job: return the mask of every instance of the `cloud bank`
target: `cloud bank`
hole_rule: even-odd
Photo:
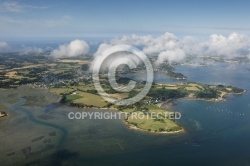
[[[123,36],[123,37],[111,40],[112,45],[119,44],[127,44],[135,46],[142,47],[142,50],[148,55],[153,55],[158,56],[156,63],[156,64],[160,64],[165,61],[169,61],[170,63],[184,60],[186,58],[186,54],[184,50],[181,42],[174,34],[166,32],[165,34],[158,37],[146,36],[130,35],[132,36]]]
[[[85,41],[81,40],[74,40],[70,42],[71,43],[61,45],[56,49],[51,52],[51,56],[55,57],[53,58],[58,58],[73,57],[81,55],[86,55],[89,51],[89,46]]]
[[[218,34],[213,34],[207,39],[203,40],[190,36],[186,36],[182,38],[178,38],[173,34],[168,32],[158,37],[154,37],[149,35],[147,36],[132,35],[128,36],[123,36],[119,38],[113,39],[107,44],[111,45],[122,44],[127,44],[135,46],[142,48],[145,53],[149,55],[153,55],[157,56],[156,64],[160,64],[166,61],[170,63],[177,62],[181,62],[190,56],[194,57],[207,56],[221,56],[225,58],[231,58],[241,56],[250,56],[250,38],[245,35],[237,33],[232,33],[227,36],[225,36]],[[103,49],[103,43],[98,50],[100,52],[101,49]]]
[[[102,43],[94,55],[94,59],[91,63],[90,66],[90,70],[93,70],[95,64],[96,65],[101,67],[99,68],[103,71],[105,71],[105,70],[117,67],[118,64],[131,64],[129,65],[135,64],[136,66],[140,64],[141,62],[140,58],[129,52],[123,51],[125,52],[121,52],[115,53],[110,55],[105,58],[103,57],[104,55],[102,54],[105,50],[110,49],[112,50],[114,45],[105,43]],[[123,46],[117,46],[123,50]],[[103,61],[100,59],[104,58],[105,60]],[[112,62],[117,62],[115,63]]]
[[[203,48],[208,48],[204,50],[206,51],[206,54],[217,55],[227,56],[232,57],[245,55],[249,55],[250,49],[250,39],[248,36],[236,33],[232,33],[226,37],[222,35],[215,34],[211,35],[209,39],[203,43]]]

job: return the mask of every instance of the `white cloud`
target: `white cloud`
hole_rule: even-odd
[[[149,55],[157,55],[158,57],[156,64],[159,64],[165,62],[163,61],[176,62],[182,61],[186,56],[186,53],[182,50],[182,46],[181,43],[177,37],[173,34],[167,32],[165,34],[155,38],[151,36],[137,36],[139,35],[123,36],[122,38],[118,39],[112,39],[110,43],[114,44],[112,45],[119,44],[127,44],[135,46],[141,46],[144,52]]]
[[[116,38],[111,40],[110,43],[114,45],[117,44],[127,44],[137,46],[142,46],[146,44],[146,43],[150,44],[154,39],[153,37],[149,35],[145,36],[141,36],[133,34],[134,35],[129,36],[125,36],[125,35],[120,38]]]
[[[89,46],[85,41],[81,40],[75,40],[71,41],[69,44],[65,44],[58,46],[60,47],[51,52],[51,55],[55,58],[72,57],[78,56],[81,55],[85,55],[87,54],[89,50]]]
[[[41,6],[35,6],[31,5],[21,4],[19,2],[15,1],[5,1],[1,3],[0,4],[0,12],[22,12],[28,9],[45,9],[49,7]]]
[[[111,68],[119,66],[119,64],[122,65],[128,65],[135,66],[139,65],[142,61],[143,60],[139,59],[144,57],[139,57],[136,55],[130,52],[127,52],[127,46],[125,45],[118,45],[114,44],[102,43],[94,55],[94,59],[91,63],[90,68],[91,72],[94,68],[94,66],[100,66],[101,71],[104,71]],[[114,52],[112,51],[117,49],[119,48],[121,50],[125,50],[121,52],[115,52],[110,55],[102,54],[102,53],[108,49],[109,52]],[[115,46],[117,47],[112,47]],[[114,63],[115,62],[117,63]]]
[[[99,62],[99,58],[101,57],[103,52],[107,49],[113,46],[112,45],[112,44],[103,43],[101,44],[100,45],[98,49],[94,55],[94,58],[92,62],[91,63],[89,70],[93,70],[94,65],[102,66],[101,65],[100,63],[102,62]],[[108,66],[104,64],[104,66],[103,64],[104,68]]]
[[[3,2],[0,7],[1,12],[2,11],[17,12],[23,11],[23,7],[17,2]]]
[[[179,42],[177,38],[177,37],[170,33],[165,33],[165,34],[157,38],[153,39],[154,40],[150,43],[145,45],[147,46],[142,50],[147,54],[157,54],[163,51],[169,50],[173,50],[179,47]]]
[[[31,54],[31,53],[35,54],[39,54],[44,52],[45,51],[41,48],[37,47],[23,47],[20,52],[21,55]]]
[[[6,50],[9,46],[6,42],[0,42],[0,51]]]
[[[226,58],[231,58],[239,56],[250,56],[250,39],[248,36],[236,33],[232,33],[227,36],[216,34],[211,35],[207,40],[201,40],[191,36],[186,36],[182,38],[177,38],[174,34],[168,33],[168,32],[158,37],[133,35],[129,36],[124,36],[120,38],[113,39],[109,42],[113,45],[118,44],[127,44],[135,46],[140,46],[146,54],[151,55],[157,55],[158,57],[156,62],[159,64],[165,61],[174,62],[179,62],[185,60],[186,57],[190,55],[198,57],[203,55],[210,56],[223,56]]]
[[[186,57],[186,53],[181,49],[177,48],[178,49],[164,51],[159,54],[156,62],[156,65],[160,64],[165,61],[167,60],[170,63],[175,62],[179,62],[183,61]]]
[[[249,54],[250,48],[250,38],[247,36],[236,33],[232,33],[226,37],[221,35],[215,34],[211,35],[209,39],[203,43],[203,47],[205,47],[206,54],[211,55],[219,55],[231,57],[240,56],[245,54]]]
[[[94,55],[96,58],[96,56],[100,56],[102,52],[111,47],[112,47],[112,44],[103,43],[99,45],[101,46],[98,47],[98,49]]]
[[[27,46],[23,45],[17,46],[17,45],[15,46],[7,44],[9,43],[4,42],[0,42],[0,51],[5,52],[19,52],[20,55],[24,55],[33,53],[34,54],[39,54],[44,52],[45,51],[41,48],[34,46]]]

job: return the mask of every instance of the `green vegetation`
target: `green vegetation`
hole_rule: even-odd
[[[153,85],[146,97],[139,102],[132,105],[124,106],[116,106],[104,100],[98,93],[92,81],[92,74],[88,71],[91,57],[80,57],[64,59],[51,59],[46,56],[39,55],[37,56],[30,55],[24,56],[16,56],[15,54],[7,53],[4,55],[0,55],[0,89],[15,88],[25,84],[30,84],[30,86],[44,89],[48,89],[51,95],[53,94],[58,97],[61,96],[61,103],[81,108],[88,108],[92,107],[99,108],[114,108],[120,111],[132,113],[139,113],[145,115],[150,115],[156,112],[159,113],[169,112],[155,106],[171,99],[189,98],[194,99],[212,100],[210,101],[222,100],[224,95],[229,94],[239,94],[244,92],[244,90],[236,87],[219,85],[209,85],[192,82],[188,82],[173,84],[157,84],[153,83]],[[181,127],[167,117],[158,119],[157,118],[149,119],[144,118],[140,119],[129,116],[126,122],[131,125],[144,130],[156,132],[160,132],[164,131],[168,132],[181,130]],[[106,93],[110,94],[108,100],[112,102],[116,101],[118,99],[124,99],[135,96],[141,91],[145,84],[145,81],[138,81],[135,87],[132,91],[125,93],[119,93],[110,86],[107,74],[100,74],[100,81],[102,86]],[[168,76],[180,79],[184,79],[188,78],[181,73],[176,73],[171,65],[164,63],[156,69],[160,71],[166,72]],[[37,99],[35,94],[34,96],[24,96],[27,100],[26,105],[38,105],[47,102],[48,100],[46,96]],[[116,76],[117,83],[121,86],[127,85],[130,80],[129,78],[125,78],[120,76],[121,73],[136,72],[137,69],[124,71],[120,70]],[[141,65],[137,70],[145,70]]]
[[[50,88],[49,91],[51,93],[59,95],[68,94],[73,92],[74,90],[70,88],[64,87],[60,88]]]
[[[81,70],[86,71],[89,69],[89,65],[88,64],[84,64],[81,66]]]
[[[167,76],[178,79],[187,79],[187,77],[181,73],[177,73],[170,70],[167,72]]]
[[[150,90],[150,93],[149,91],[148,96],[156,98],[160,98],[164,100],[165,98],[165,100],[168,99],[173,99],[182,98],[186,96],[188,94],[184,91],[179,90],[165,89],[164,87],[161,89],[154,89]]]
[[[65,103],[71,102],[78,99],[82,98],[82,96],[78,95],[67,95],[66,98],[65,102],[67,102]]]
[[[63,97],[62,95],[61,103],[68,103],[72,106],[83,107],[96,107],[101,108],[107,106],[107,103],[101,96],[90,93],[78,91],[74,91],[73,93],[69,94],[64,93]]]
[[[82,97],[73,101],[74,104],[82,104],[86,106],[101,107],[105,107],[107,105],[107,101],[106,103],[105,101],[101,96],[85,92],[81,92],[77,94]]]
[[[213,89],[205,89],[207,90],[197,92],[196,95],[197,98],[202,98],[206,99],[217,98],[219,96],[218,91],[217,91]]]
[[[139,111],[128,110],[126,111],[131,113],[127,120],[125,121],[129,124],[138,128],[146,131],[157,132],[165,132],[163,131],[169,132],[180,131],[183,129],[166,115],[171,112],[169,111],[167,111],[154,106],[146,106],[147,110]]]
[[[132,105],[124,106],[115,106],[111,103],[107,103],[103,98],[96,94],[97,93],[93,84],[82,84],[71,86],[66,87],[68,88],[59,88],[56,90],[63,89],[65,95],[62,100],[66,103],[68,103],[73,106],[81,107],[114,108],[118,109],[120,111],[130,113],[130,116],[126,119],[126,123],[130,125],[146,131],[157,132],[174,132],[183,130],[176,122],[172,120],[168,117],[156,118],[147,118],[155,113],[163,114],[170,111],[164,110],[155,106],[158,102],[165,101],[169,99],[176,99],[180,98],[189,97],[208,100],[213,99],[219,99],[222,94],[238,92],[242,92],[244,91],[238,88],[234,91],[234,87],[215,86],[190,82],[186,83],[170,84],[154,84],[151,89],[147,96],[141,101]],[[121,99],[133,96],[138,93],[141,89],[142,83],[138,83],[135,89],[128,93],[110,93],[114,99]],[[136,118],[136,116],[131,116],[135,113],[145,115],[143,118]],[[105,88],[106,92],[113,92],[110,86],[106,85]],[[59,91],[60,92],[62,95],[62,91]]]

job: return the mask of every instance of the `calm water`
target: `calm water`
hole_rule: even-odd
[[[231,85],[246,89],[247,93],[236,96],[229,96],[227,101],[223,102],[212,102],[200,101],[180,100],[173,109],[182,113],[182,117],[180,121],[186,128],[189,133],[178,135],[157,135],[129,130],[120,120],[95,120],[73,121],[67,121],[63,119],[58,119],[59,122],[55,121],[52,122],[60,125],[53,125],[34,120],[35,122],[59,129],[68,134],[66,140],[61,146],[64,151],[49,157],[56,160],[54,165],[64,165],[59,160],[65,160],[73,165],[154,165],[187,166],[192,165],[245,166],[250,165],[250,101],[250,94],[248,93],[250,89],[250,76],[249,65],[218,64],[211,66],[204,66],[200,67],[184,66],[178,67],[177,71],[182,73],[189,77],[187,81],[192,81],[210,84],[216,84]],[[100,146],[103,144],[120,144],[122,149],[119,152],[93,155],[89,156],[87,150],[85,154],[79,152],[86,147],[91,147]],[[180,82],[174,79],[167,78],[161,73],[157,73],[155,77],[155,82],[166,83],[171,83]],[[50,107],[58,113],[63,114],[73,110],[67,107]],[[26,113],[31,119],[33,119],[28,110],[21,110]],[[46,107],[45,112],[50,110]],[[76,140],[76,136],[81,139]]]
[[[248,92],[243,95],[233,96],[229,96],[227,101],[223,102],[189,101],[186,100],[178,101],[174,109],[182,113],[182,117],[180,121],[187,129],[192,143],[186,143],[169,145],[165,145],[154,147],[149,147],[144,149],[126,152],[113,155],[94,158],[85,158],[81,160],[82,163],[97,164],[113,164],[120,165],[137,164],[150,165],[154,164],[163,165],[217,165],[225,166],[232,165],[250,165],[250,120],[250,94],[248,93],[250,89],[250,73],[248,64],[241,65],[227,64],[215,64],[217,65],[199,67],[185,66],[178,67],[177,71],[182,73],[188,76],[188,81],[192,81],[210,84],[216,84],[231,85],[246,89]],[[164,83],[176,82],[176,80],[166,78],[161,74],[156,74],[156,81]]]

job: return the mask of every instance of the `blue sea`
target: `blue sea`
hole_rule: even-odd
[[[181,135],[178,137],[185,137],[183,142],[177,137],[178,143],[172,141],[172,143],[167,141],[173,136],[165,136],[167,144],[163,144],[158,146],[148,147],[141,149],[135,149],[131,151],[122,152],[117,154],[81,159],[82,163],[92,165],[108,165],[112,164],[117,165],[153,165],[186,166],[200,165],[229,166],[245,166],[250,165],[250,96],[249,92],[250,88],[250,64],[239,64],[218,63],[207,66],[195,66],[185,65],[177,67],[176,71],[188,76],[188,81],[192,81],[214,85],[222,84],[223,85],[230,85],[245,89],[247,92],[242,95],[229,95],[226,101],[222,102],[195,101],[187,100],[179,100],[173,109],[182,113],[182,117],[179,122],[186,127],[187,135]],[[175,79],[167,78],[161,73],[157,73],[155,82],[168,83],[178,82]]]
[[[28,113],[29,119],[38,124],[62,130],[62,134],[64,133],[63,141],[60,145],[57,153],[51,156],[45,156],[41,158],[42,163],[51,160],[53,165],[91,165],[153,165],[176,166],[250,166],[250,86],[250,68],[249,64],[238,64],[216,63],[208,66],[198,66],[184,65],[176,67],[176,71],[182,73],[187,76],[189,81],[214,85],[222,84],[235,86],[247,90],[243,95],[229,95],[226,101],[220,102],[214,102],[195,100],[178,100],[172,109],[181,113],[183,117],[178,121],[185,127],[186,133],[180,134],[154,134],[128,129],[121,120],[75,120],[64,119],[60,114],[65,114],[69,111],[76,111],[75,109],[63,106],[59,107],[52,106],[50,110],[47,105],[45,110],[52,111],[60,115],[59,121],[43,122],[32,119],[34,116],[30,114],[28,110],[21,109],[17,103],[14,110]],[[155,82],[162,83],[174,83],[184,81],[168,78],[164,73],[156,73],[155,78]],[[116,150],[112,151],[114,146]]]

